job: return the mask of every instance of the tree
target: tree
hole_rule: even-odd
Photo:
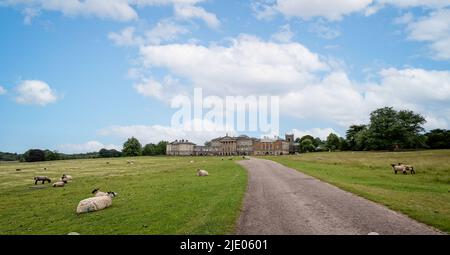
[[[152,143],[148,144],[143,147],[142,155],[145,156],[151,156],[156,155],[156,145]]]
[[[352,150],[360,150],[362,149],[358,148],[356,138],[357,140],[357,134],[362,131],[367,129],[367,126],[365,125],[351,125],[347,131],[346,132],[346,141],[349,149]]]
[[[32,162],[45,161],[45,153],[43,150],[37,149],[31,149],[24,153],[23,157],[26,162]]]
[[[166,141],[160,141],[156,146],[156,151],[157,155],[165,155],[166,153],[166,149],[168,142]]]
[[[300,151],[303,152],[310,152],[315,151],[315,147],[312,140],[307,138],[305,139],[303,139],[300,143]]]
[[[432,149],[450,149],[450,130],[436,129],[434,129],[425,134],[426,140],[426,144]]]
[[[327,138],[326,143],[326,147],[331,151],[333,151],[339,148],[340,142],[339,138],[336,134],[330,133],[328,137]]]
[[[103,158],[120,157],[122,156],[122,154],[121,152],[114,149],[109,150],[104,148],[100,150],[98,154],[99,154],[99,157]]]
[[[124,156],[138,156],[142,155],[142,146],[138,140],[138,139],[135,138],[134,137],[130,138],[123,144],[123,148],[122,152]]]
[[[398,147],[405,148],[418,148],[423,142],[420,138],[420,132],[424,131],[422,126],[425,122],[425,120],[422,116],[411,111],[404,110],[396,112],[392,107],[385,107],[376,110],[371,113],[370,117],[369,134],[370,142],[368,145],[368,149],[381,150],[393,149]]]
[[[47,161],[60,160],[61,158],[60,154],[58,152],[54,151],[55,152],[48,150],[46,150],[44,151],[45,155],[45,161]]]
[[[342,137],[339,137],[339,150],[344,151],[346,151],[350,149],[348,143],[346,139]]]

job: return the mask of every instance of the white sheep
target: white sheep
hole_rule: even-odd
[[[198,169],[197,174],[197,176],[201,176],[199,177],[204,176],[209,176],[209,173],[205,170]]]
[[[65,181],[57,181],[59,182],[55,182],[53,185],[53,187],[64,187],[67,182]]]
[[[63,174],[63,176],[59,179],[62,181],[66,182],[67,183],[69,181],[73,180],[72,176],[70,175]]]
[[[104,209],[112,205],[112,198],[116,196],[116,193],[112,192],[111,193],[107,193],[109,194],[105,196],[100,196],[88,198],[80,201],[78,205],[76,210],[77,214],[86,213],[92,212]]]

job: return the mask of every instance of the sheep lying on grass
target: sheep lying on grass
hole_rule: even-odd
[[[67,184],[67,182],[72,180],[73,179],[71,175],[69,175],[63,174],[61,178],[59,179],[62,181],[66,182]]]
[[[92,212],[104,209],[112,205],[112,198],[116,197],[116,192],[107,192],[109,193],[105,196],[98,196],[85,199],[80,201],[78,205],[76,210],[77,214],[86,213]]]
[[[59,182],[55,182],[53,185],[53,187],[64,187],[67,182],[68,181],[57,181]]]
[[[50,182],[51,184],[51,179],[50,179],[46,176],[36,176],[38,177],[34,177],[35,182],[35,186],[39,180],[40,181],[42,182],[43,185],[47,180],[49,184]]]
[[[100,191],[99,188],[94,189],[91,193],[94,194],[95,197],[106,196],[109,194],[114,194],[114,196],[117,196],[117,193],[111,191],[107,192]]]
[[[201,176],[199,177],[204,176],[209,176],[209,173],[205,170],[198,169],[197,172],[197,176]]]

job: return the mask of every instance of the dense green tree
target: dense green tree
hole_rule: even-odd
[[[123,144],[123,148],[122,152],[124,156],[138,156],[142,155],[142,146],[138,140],[138,139],[135,138],[134,137],[130,138]]]
[[[346,139],[342,137],[339,137],[339,150],[344,151],[350,150],[350,148]]]
[[[368,147],[369,149],[380,150],[384,150],[398,148],[415,148],[419,147],[424,143],[420,137],[420,132],[424,131],[422,126],[425,122],[425,120],[422,116],[411,111],[404,110],[398,111],[398,112],[391,107],[385,107],[376,110],[370,114],[369,137],[370,137]]]
[[[121,152],[114,149],[110,149],[110,150],[104,148],[100,150],[98,154],[99,154],[99,157],[103,158],[120,157],[122,156],[122,154]]]
[[[356,140],[357,136],[358,133],[362,131],[367,129],[367,126],[365,125],[351,125],[347,131],[346,132],[346,141],[350,150],[360,150],[362,149],[358,148]]]
[[[315,147],[312,140],[307,138],[306,138],[302,140],[301,139],[300,146],[300,152],[311,152],[315,151]]]
[[[59,153],[55,151],[46,150],[44,151],[45,153],[45,161],[47,161],[60,160],[61,158],[61,157]]]
[[[339,138],[336,134],[330,133],[328,137],[327,138],[326,143],[326,147],[329,149],[327,150],[333,151],[339,148],[340,143],[340,139]]]
[[[435,129],[430,131],[425,134],[426,140],[426,144],[432,149],[450,149],[450,130],[439,129]]]
[[[150,156],[157,155],[156,152],[156,145],[152,143],[148,144],[143,147],[142,154],[144,156]]]
[[[45,161],[45,153],[43,150],[37,149],[31,149],[24,153],[23,158],[26,162],[32,162]]]

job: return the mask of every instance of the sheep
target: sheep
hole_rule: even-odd
[[[86,213],[92,212],[104,209],[112,205],[112,198],[116,197],[116,192],[108,192],[108,195],[88,198],[80,201],[77,207],[76,212],[77,214]]]
[[[61,178],[59,179],[62,181],[63,181],[67,182],[72,180],[73,179],[71,175],[69,175],[63,174]]]
[[[391,168],[392,167],[395,174],[397,174],[398,171],[400,171],[404,174],[407,174],[404,166],[403,165],[399,165],[391,164]]]
[[[113,193],[115,197],[116,195],[117,197],[117,193],[111,191],[107,192],[100,191],[99,188],[94,189],[91,193],[94,194],[95,197],[106,196],[109,194]]]
[[[133,165],[134,163],[134,161],[127,161],[127,164]]]
[[[199,177],[205,176],[209,176],[209,173],[205,170],[198,169],[197,172],[197,176],[201,176]]]
[[[50,182],[51,184],[51,179],[50,179],[46,176],[36,176],[38,177],[34,177],[35,183],[36,186],[37,184],[37,182],[40,181],[42,182],[43,185],[47,180],[49,184]]]
[[[411,174],[415,174],[415,171],[413,166],[411,165],[406,165],[402,164],[402,166],[404,166],[405,171],[409,171]]]
[[[414,167],[410,165],[406,165],[402,163],[398,163],[397,165],[393,164],[391,164],[392,167],[396,175],[397,173],[397,171],[402,171],[403,174],[407,174],[408,170],[411,174],[415,174],[415,172]]]
[[[59,182],[55,182],[53,185],[53,187],[64,187],[67,182],[68,181],[57,181]]]

